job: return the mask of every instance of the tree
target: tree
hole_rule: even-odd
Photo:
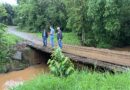
[[[49,25],[52,24],[50,25],[60,26],[62,25],[64,29],[66,26],[66,14],[65,7],[64,3],[59,0],[54,0],[50,1],[46,0],[36,0],[38,1],[32,0],[25,0],[27,1],[22,0],[19,2],[21,2],[16,12],[17,12],[17,20],[19,24],[20,27],[26,26],[27,27],[31,30],[34,31],[40,31],[44,25],[44,28],[48,28]],[[28,8],[29,7],[31,8]]]
[[[0,22],[0,60],[4,60],[3,59],[6,54],[5,49],[6,49],[5,46],[5,41],[3,37],[4,37],[5,29],[5,25],[4,24]],[[0,6],[0,17],[2,21],[2,18],[7,16],[6,10],[5,9],[3,5],[1,3]]]
[[[3,5],[4,4],[0,4],[0,23],[4,22],[3,21],[3,18],[7,16],[7,13]]]
[[[7,13],[8,14],[5,18],[6,21],[4,22],[8,25],[13,25],[14,12],[14,11],[13,7],[9,4],[5,3],[7,4],[3,4],[4,7]]]
[[[0,12],[2,12],[2,14],[7,14],[6,15],[2,15],[2,18],[0,15],[0,23],[3,23],[9,25],[13,25],[14,11],[12,6],[8,4],[1,4],[1,10],[5,10]],[[5,12],[6,12],[7,13],[5,13]]]
[[[110,48],[113,47],[118,46],[122,46],[130,44],[130,22],[130,0],[68,0],[70,1],[64,0],[19,0],[19,4],[17,8],[17,17],[16,19],[19,26],[28,28],[29,31],[40,31],[44,28],[48,29],[49,25],[60,26],[65,30],[71,31],[75,33],[80,38],[83,45],[98,47]]]

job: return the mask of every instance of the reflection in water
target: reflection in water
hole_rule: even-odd
[[[36,76],[38,74],[48,72],[48,68],[46,64],[39,64],[41,65],[32,66],[20,71],[15,71],[8,73],[4,74],[0,74],[0,90],[5,90],[3,88],[5,84],[9,81],[14,80],[15,81],[19,81],[23,80],[24,81],[29,80],[34,78],[34,76]]]

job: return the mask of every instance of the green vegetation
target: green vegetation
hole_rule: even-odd
[[[71,32],[63,32],[63,44],[77,45],[81,45],[81,43],[79,39],[76,35],[77,34],[75,34]],[[36,33],[36,35],[40,38],[42,38],[42,34],[40,33]],[[55,34],[54,42],[57,43],[57,36]],[[50,37],[48,37],[48,42],[50,42]],[[34,34],[35,36],[35,33]]]
[[[28,28],[29,31],[39,32],[40,31],[44,28],[46,28],[49,32],[49,26],[52,25],[56,27],[57,26],[61,26],[63,31],[71,31],[75,33],[77,37],[79,37],[83,45],[92,46],[102,48],[120,47],[121,46],[130,45],[130,17],[130,0],[68,0],[19,0],[19,4],[16,8],[16,12],[17,16],[16,20],[18,24],[21,28],[23,27]]]
[[[4,58],[5,60],[5,56],[7,53],[7,47],[5,43],[6,41],[4,37],[5,33],[5,30],[6,26],[2,23],[0,21],[0,60],[2,63]],[[0,17],[2,18],[6,16],[7,16],[7,14],[5,8],[4,9],[3,5],[0,4]]]
[[[5,23],[5,21],[8,21],[7,17],[8,19],[11,15],[9,17],[8,11],[10,11],[6,9],[8,8],[4,6],[6,6],[10,7],[6,4],[1,4],[0,2],[0,61],[6,58],[6,56],[9,56],[7,55],[9,50],[9,46],[15,43],[16,38],[16,36],[14,40],[14,36],[6,34],[6,25],[2,24]]]
[[[10,34],[6,34],[5,37],[7,44],[10,46],[14,45],[21,41],[22,41],[22,39],[14,35]]]
[[[81,72],[75,72],[75,73],[71,75],[66,78],[59,78],[49,74],[45,74],[37,76],[34,80],[28,81],[23,84],[25,85],[19,86],[13,89],[14,90],[130,90],[130,72],[127,73],[117,74],[114,75],[109,73],[102,73],[104,74],[93,72],[93,73],[91,72],[83,71]]]
[[[12,53],[12,51],[10,47],[15,44],[16,44],[16,42],[20,40],[18,37],[11,35],[6,33],[6,25],[4,25],[2,21],[6,20],[4,18],[8,16],[7,12],[3,5],[0,4],[0,74],[2,72],[6,72],[8,67],[9,68],[10,68],[9,65],[10,61],[10,57]]]
[[[3,51],[1,52],[0,53],[0,59],[1,61],[9,58],[6,57],[10,56],[11,51],[9,50],[11,50],[11,46],[15,45],[16,43],[22,40],[22,39],[17,37],[14,35],[9,34],[5,33],[2,38],[1,40],[2,40],[0,48],[0,51]]]
[[[63,31],[63,42],[64,44],[77,45],[81,45],[80,39],[76,36],[77,35],[72,32],[64,33]]]
[[[1,16],[0,14],[0,23],[3,23],[7,25],[13,25],[13,21],[14,23],[13,19],[15,15],[15,13],[13,7],[14,6],[10,6],[12,5],[5,3],[6,4],[1,4],[0,2],[0,10],[2,10],[3,8],[4,12],[2,12],[7,14],[3,16],[4,15]]]
[[[22,40],[22,39],[10,34],[5,33],[2,38],[2,40],[3,40],[1,45],[3,46],[0,46],[0,73],[5,72],[9,71],[7,70],[11,68],[11,65],[13,65],[14,61],[11,61],[11,58],[10,58],[13,53],[14,49],[13,51],[11,47],[17,43],[18,42]]]
[[[73,73],[74,71],[74,66],[72,62],[71,62],[69,58],[64,56],[60,48],[59,48],[55,50],[51,56],[52,56],[50,60],[49,58],[48,65],[49,63],[49,68],[52,74],[56,75],[54,76],[64,77],[65,76],[66,77]]]

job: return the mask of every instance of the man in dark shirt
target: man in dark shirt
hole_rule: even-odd
[[[57,38],[59,47],[62,49],[62,32],[60,28],[61,27],[57,27],[58,32],[57,33]]]
[[[48,35],[45,29],[44,30],[42,33],[43,42],[43,46],[47,46],[47,41]]]

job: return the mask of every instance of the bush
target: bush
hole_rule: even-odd
[[[65,57],[62,53],[60,48],[59,48],[55,50],[52,55],[51,60],[50,58],[48,62],[51,73],[55,75],[56,76],[61,76],[59,77],[67,76],[74,72],[74,65],[73,64],[68,57]]]
[[[101,43],[97,44],[97,47],[100,48],[112,48],[112,45],[104,42],[99,42]]]
[[[0,73],[3,73],[8,71],[7,63],[8,64],[12,64],[10,63],[11,57],[12,55],[14,50],[11,48],[11,47],[17,43],[17,42],[23,40],[13,35],[11,35],[7,33],[6,32],[6,28],[5,30],[6,26],[6,25],[0,23]]]

